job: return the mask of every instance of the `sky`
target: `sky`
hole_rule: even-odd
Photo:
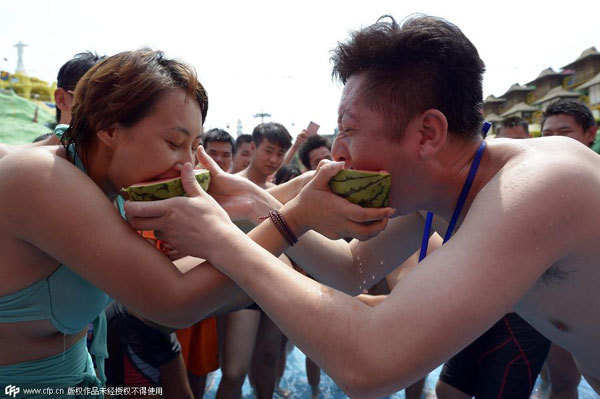
[[[21,40],[28,45],[24,50],[24,62],[27,74],[54,82],[60,66],[78,52],[89,50],[108,55],[121,51],[147,47],[163,50],[167,56],[183,60],[194,67],[209,96],[209,110],[205,128],[225,127],[235,138],[239,119],[244,133],[250,133],[260,119],[253,116],[260,112],[272,114],[270,120],[283,123],[294,137],[312,120],[321,125],[320,134],[331,134],[336,125],[338,104],[343,86],[331,78],[330,52],[338,42],[347,40],[351,32],[374,23],[380,15],[390,14],[400,21],[410,14],[421,13],[442,17],[458,25],[477,48],[486,66],[484,78],[484,97],[490,94],[500,96],[514,83],[528,83],[548,66],[557,70],[574,60],[587,48],[594,46],[600,49],[600,2],[573,0],[568,2],[532,1],[380,1],[375,0],[356,2],[350,0],[256,1],[103,0],[96,5],[90,1],[27,0],[9,1],[1,0],[0,6],[0,68],[13,73],[17,63],[16,43]]]

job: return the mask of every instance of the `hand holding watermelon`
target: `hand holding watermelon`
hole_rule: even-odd
[[[126,201],[125,210],[129,224],[137,230],[153,230],[157,239],[168,242],[171,248],[177,250],[180,256],[190,255],[198,258],[211,259],[211,250],[218,250],[218,245],[213,245],[209,243],[223,242],[225,238],[237,234],[243,234],[231,221],[224,209],[209,195],[202,189],[195,177],[190,163],[186,163],[182,170],[181,180],[187,197],[175,197],[159,201],[141,202]],[[207,243],[207,245],[199,245],[199,243]]]
[[[395,211],[391,208],[364,208],[349,201],[344,198],[333,193],[330,189],[329,182],[343,169],[344,163],[324,160],[320,163],[315,176],[300,192],[298,196],[285,205],[281,212],[292,229],[299,236],[311,228],[332,239],[354,237],[362,240],[366,240],[378,234],[386,227],[388,219]]]
[[[222,170],[216,162],[200,147],[198,153],[198,159],[202,166],[209,170],[211,175],[211,184],[208,191],[211,196],[225,209],[233,221],[240,221],[249,222],[254,225],[257,223],[257,218],[266,215],[271,208],[277,208],[281,205],[273,201],[273,198],[265,194],[263,190],[249,180],[233,174],[228,173]]]

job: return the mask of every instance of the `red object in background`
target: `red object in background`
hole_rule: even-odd
[[[163,242],[159,240],[155,237],[154,231],[138,231],[139,234],[149,242],[154,245],[157,249],[164,253],[168,252],[167,251],[167,250],[164,246]]]

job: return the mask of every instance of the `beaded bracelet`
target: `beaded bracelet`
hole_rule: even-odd
[[[277,210],[271,209],[268,215],[263,217],[259,218],[259,220],[263,220],[269,218],[273,224],[284,238],[288,242],[290,246],[293,246],[298,240],[294,233],[291,230],[286,222],[282,216]]]

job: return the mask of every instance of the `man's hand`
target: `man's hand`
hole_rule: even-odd
[[[366,240],[378,234],[386,227],[388,219],[395,211],[391,208],[362,208],[331,192],[328,183],[333,176],[343,169],[344,163],[324,160],[319,165],[315,177],[307,183],[297,196],[282,208],[282,213],[293,231],[299,236],[308,230],[313,229],[332,239],[352,237],[362,240]]]
[[[257,218],[266,214],[270,208],[274,207],[274,204],[269,203],[268,199],[261,188],[249,180],[233,174],[228,173],[222,170],[216,162],[200,147],[198,151],[198,159],[201,165],[210,171],[211,177],[211,181],[208,192],[227,212],[233,221],[247,221],[253,224],[257,224]]]
[[[298,148],[307,140],[308,136],[306,129],[304,129],[301,131],[302,132],[298,134],[294,143],[294,145]]]

